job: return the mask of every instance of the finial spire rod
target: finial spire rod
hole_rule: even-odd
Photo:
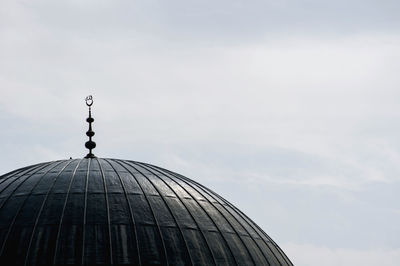
[[[85,98],[86,104],[88,106],[89,110],[89,116],[86,120],[89,124],[89,128],[86,134],[89,138],[89,142],[88,140],[85,144],[85,146],[88,150],[89,148],[89,153],[84,157],[87,158],[96,158],[96,157],[92,152],[92,148],[93,150],[96,146],[96,144],[93,140],[92,142],[92,138],[95,134],[95,133],[92,129],[92,124],[94,121],[94,120],[91,115],[91,107],[93,104],[93,99],[92,95],[90,95]]]

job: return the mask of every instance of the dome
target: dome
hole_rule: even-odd
[[[22,264],[29,265],[101,264],[132,265],[292,265],[289,259],[270,237],[243,213],[216,193],[194,181],[171,171],[145,163],[117,159],[85,158],[48,162],[26,167],[11,172],[0,177],[0,265]]]

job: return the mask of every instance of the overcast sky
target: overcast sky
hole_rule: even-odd
[[[93,111],[96,148],[94,152],[97,156],[143,161],[167,168],[200,182],[217,192],[245,212],[277,242],[297,266],[341,265],[398,265],[400,258],[400,15],[400,0],[340,0],[332,1],[310,0],[221,0],[76,1],[30,1],[0,0],[0,174],[35,163],[85,155],[87,109],[83,100],[89,93],[94,95]]]

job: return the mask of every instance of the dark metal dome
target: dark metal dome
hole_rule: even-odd
[[[148,164],[130,161],[113,159],[88,158],[84,159],[54,161],[21,168],[0,177],[0,265],[92,264],[171,265],[292,265],[281,249],[251,220],[231,204],[215,193],[201,185],[179,174]]]

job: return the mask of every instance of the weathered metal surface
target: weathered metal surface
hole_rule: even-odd
[[[123,160],[95,158],[80,159],[49,162],[31,166],[16,170],[0,177],[0,265],[43,265],[86,264],[121,265],[125,264],[138,265],[292,265],[280,248],[251,220],[231,204],[215,193],[194,181],[176,173],[148,164]]]

